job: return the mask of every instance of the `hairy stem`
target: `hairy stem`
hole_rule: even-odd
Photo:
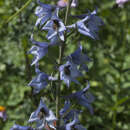
[[[59,84],[58,85],[56,88],[56,116],[58,120],[57,123],[57,127],[61,126],[60,125],[60,117],[59,113],[60,107],[60,94],[61,82],[60,77],[60,73],[59,71],[58,80]],[[66,31],[65,34],[65,41],[61,44],[63,45],[59,46],[59,55],[58,64],[61,65],[62,64],[62,60],[64,53],[66,41]],[[68,3],[66,11],[65,19],[64,23],[66,24],[64,25],[67,25],[68,17],[70,9],[70,4],[72,0],[68,0]]]

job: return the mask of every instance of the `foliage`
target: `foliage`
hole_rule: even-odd
[[[100,39],[96,41],[89,39],[82,35],[73,35],[72,39],[68,40],[68,43],[71,43],[67,49],[67,54],[71,53],[76,49],[75,44],[77,44],[77,40],[80,40],[85,49],[87,47],[87,53],[92,60],[92,62],[88,64],[89,68],[89,72],[84,79],[79,79],[84,85],[79,88],[73,84],[74,85],[68,89],[72,92],[72,88],[75,87],[75,90],[79,90],[83,88],[86,83],[86,79],[90,80],[91,91],[96,98],[94,105],[94,115],[90,116],[87,111],[83,107],[84,113],[80,118],[83,125],[90,130],[111,130],[109,129],[130,130],[130,111],[129,113],[130,105],[129,101],[130,99],[130,94],[129,90],[130,84],[130,70],[129,72],[130,64],[130,27],[129,23],[130,19],[129,11],[130,13],[130,8],[129,4],[125,4],[123,8],[118,8],[114,0],[108,1],[102,0],[102,3],[98,1],[90,0],[83,0],[79,2],[79,6],[77,10],[72,10],[72,15],[84,13],[84,9],[94,10],[94,5],[99,8],[98,15],[101,16],[105,24],[103,28],[100,32]],[[53,103],[50,107],[49,102],[54,102],[53,95],[49,95],[49,90],[42,91],[38,97],[33,97],[31,88],[27,87],[27,85],[32,77],[30,75],[35,73],[30,71],[34,68],[29,65],[32,59],[31,55],[27,56],[27,52],[31,45],[29,40],[36,18],[33,14],[36,5],[35,1],[31,2],[23,11],[7,23],[9,17],[15,13],[21,7],[25,4],[25,0],[20,1],[16,0],[12,1],[8,0],[0,0],[0,18],[2,19],[0,22],[0,90],[0,105],[5,106],[7,110],[8,119],[4,122],[0,119],[0,129],[4,130],[8,130],[15,122],[21,125],[27,125],[27,119],[29,119],[31,112],[35,110],[39,102],[40,96],[45,95],[49,101],[46,100],[47,106],[48,106],[55,110]],[[47,59],[50,57],[57,57],[57,48],[53,48],[48,54],[45,59],[40,61],[43,70],[48,70],[50,74],[54,68],[52,66],[52,61]],[[68,90],[63,84],[62,88],[62,92],[64,95],[69,94]],[[43,35],[45,36],[45,34],[40,34],[40,36],[36,39],[43,39]],[[57,1],[52,1],[52,4],[56,2]],[[73,22],[73,18],[69,20]],[[47,67],[45,63],[49,63]],[[47,0],[46,3],[51,3]],[[80,106],[74,106],[78,108]]]

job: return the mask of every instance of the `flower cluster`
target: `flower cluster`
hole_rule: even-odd
[[[81,87],[80,81],[78,81],[78,77],[83,77],[84,75],[83,71],[88,72],[88,68],[86,64],[92,60],[83,52],[83,46],[80,44],[74,52],[67,56],[65,56],[65,63],[59,64],[57,70],[59,74],[59,77],[53,77],[43,72],[39,68],[39,61],[48,53],[49,49],[56,45],[62,47],[64,43],[65,45],[66,35],[64,35],[72,30],[76,30],[78,32],[95,40],[98,39],[98,35],[99,27],[103,25],[103,21],[97,15],[97,10],[88,13],[83,15],[73,16],[80,19],[71,25],[66,25],[58,15],[60,10],[64,10],[63,6],[64,7],[68,5],[68,0],[60,0],[57,6],[53,5],[45,4],[38,0],[37,2],[39,6],[36,8],[35,13],[38,18],[36,21],[35,26],[39,26],[42,31],[47,31],[47,35],[46,37],[49,42],[41,42],[34,40],[34,34],[31,35],[31,41],[33,45],[28,53],[34,55],[31,65],[35,65],[36,76],[32,79],[28,85],[33,88],[33,93],[36,94],[43,90],[47,87],[49,82],[59,82],[59,80],[63,80],[66,85],[70,88],[71,82],[73,82]],[[22,126],[15,124],[10,130],[28,130],[28,129],[32,130],[37,129],[41,130],[45,129],[48,130],[52,129],[53,130],[69,130],[73,129],[80,130],[87,130],[80,123],[79,119],[79,115],[82,111],[81,110],[73,109],[71,104],[75,101],[75,103],[84,106],[92,114],[94,114],[92,104],[94,100],[94,97],[88,90],[90,86],[89,82],[87,80],[87,86],[81,90],[78,91],[67,96],[62,96],[65,101],[64,106],[59,112],[60,118],[63,123],[60,124],[60,126],[57,126],[57,118],[53,112],[47,107],[42,98],[38,107],[31,115],[28,122],[31,123],[36,122],[36,128],[33,128],[29,126]],[[71,7],[77,7],[77,0],[72,0]]]

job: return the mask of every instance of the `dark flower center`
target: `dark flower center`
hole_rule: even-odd
[[[70,68],[69,70],[70,66],[69,64],[68,66],[64,67],[64,72],[66,75],[70,75],[71,73]]]
[[[44,118],[45,115],[47,115],[47,112],[42,108],[41,107],[39,114],[38,112],[38,116],[40,119]]]
[[[55,19],[54,21],[53,19],[53,29],[56,30],[60,27],[59,21]]]
[[[55,7],[53,7],[52,9],[51,7],[51,12],[54,12],[55,11]]]

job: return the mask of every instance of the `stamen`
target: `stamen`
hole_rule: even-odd
[[[70,68],[69,70],[70,66],[69,64],[68,66],[64,67],[64,72],[66,75],[70,75],[71,73]]]
[[[53,29],[56,30],[60,27],[59,21],[55,19],[54,21],[53,19]]]

